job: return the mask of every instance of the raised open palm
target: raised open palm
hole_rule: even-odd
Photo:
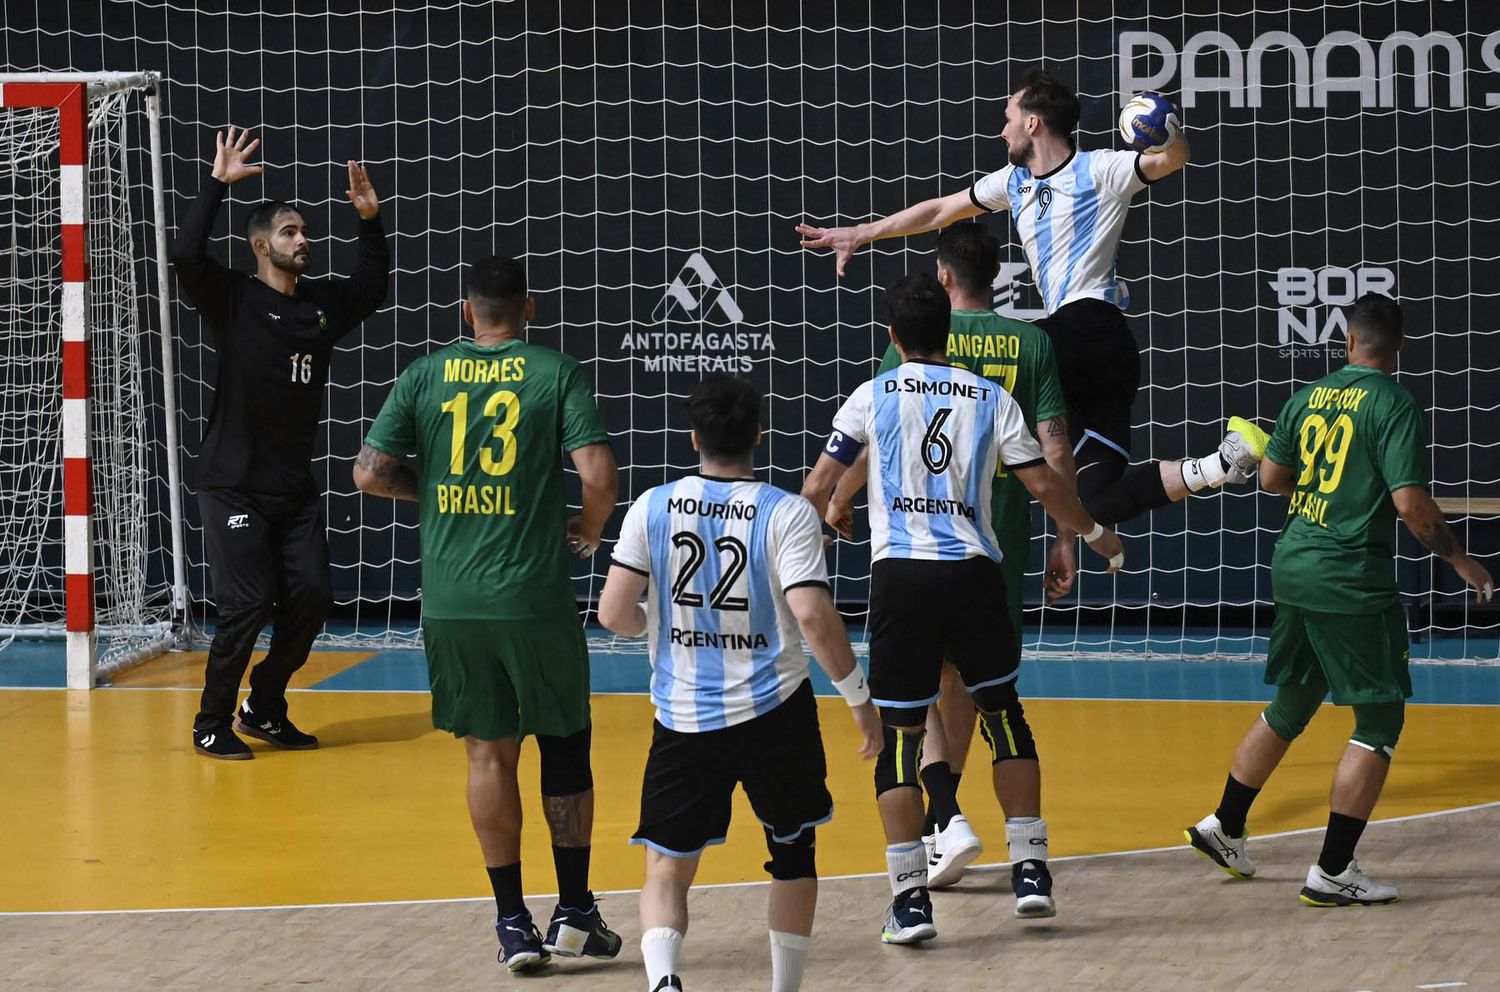
[[[364,167],[353,160],[348,160],[349,187],[345,192],[363,220],[373,219],[379,212],[379,201]]]
[[[248,160],[260,144],[260,139],[249,140],[249,132],[245,129],[238,129],[231,125],[226,132],[222,131],[216,132],[216,153],[212,173],[213,177],[227,184],[231,184],[243,178],[263,172],[264,166],[248,164]]]

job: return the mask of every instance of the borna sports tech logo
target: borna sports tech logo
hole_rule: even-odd
[[[1318,269],[1282,267],[1268,285],[1276,295],[1278,356],[1285,358],[1347,357],[1346,335],[1348,323],[1344,308],[1366,293],[1377,292],[1394,297],[1395,275],[1391,269],[1380,267],[1347,268],[1331,266]]]

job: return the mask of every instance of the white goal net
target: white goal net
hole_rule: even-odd
[[[70,554],[66,504],[64,381],[70,367],[88,370],[87,457],[91,515],[94,610],[98,670],[103,673],[168,644],[179,603],[174,605],[166,408],[159,360],[159,284],[145,100],[148,79],[129,85],[95,83],[87,103],[87,173],[84,237],[87,277],[82,294],[88,359],[71,367],[65,357],[66,185],[63,180],[64,117],[57,106],[14,106],[40,87],[69,85],[62,75],[46,81],[0,75],[6,106],[0,110],[0,398],[0,647],[17,637],[58,637],[69,627],[68,579]]]
[[[396,269],[387,304],[335,354],[318,480],[326,484],[337,606],[328,641],[393,645],[414,641],[420,601],[414,508],[358,496],[349,475],[363,435],[401,368],[465,332],[457,310],[464,261],[492,251],[523,256],[538,303],[531,339],[576,354],[592,373],[622,468],[621,501],[695,467],[679,403],[705,371],[742,371],[768,394],[762,477],[798,489],[842,398],[871,374],[884,342],[880,289],[908,270],[932,266],[930,237],[884,242],[858,253],[841,281],[830,258],[798,249],[796,223],[857,223],[957,190],[1004,163],[1003,111],[1013,84],[1042,61],[1079,88],[1083,148],[1119,148],[1113,121],[1129,91],[1158,88],[1183,105],[1194,164],[1139,196],[1125,231],[1118,272],[1132,290],[1128,318],[1142,348],[1143,382],[1135,410],[1134,458],[1176,458],[1213,449],[1230,414],[1269,423],[1292,391],[1342,363],[1342,310],[1362,288],[1386,289],[1401,301],[1411,336],[1398,375],[1429,412],[1434,492],[1453,501],[1458,536],[1483,555],[1500,543],[1496,522],[1464,510],[1500,493],[1500,421],[1492,415],[1500,360],[1500,200],[1488,162],[1500,145],[1500,7],[1424,0],[1257,4],[1252,12],[1156,0],[1081,1],[1059,13],[1041,2],[876,5],[459,3],[398,3],[380,13],[223,11],[123,2],[71,13],[62,33],[23,10],[0,30],[0,55],[16,68],[124,64],[165,70],[169,194],[178,211],[205,180],[214,129],[234,122],[261,136],[265,176],[235,185],[211,250],[241,269],[253,264],[240,232],[247,209],[264,196],[297,202],[319,241],[317,274],[349,271],[356,229],[341,173],[347,158],[365,161],[381,198]],[[1269,559],[1287,502],[1244,488],[1189,500],[1126,525],[1127,573],[1115,579],[1090,571],[1061,607],[1040,608],[1041,539],[1034,541],[1026,594],[1028,649],[1050,655],[1242,657],[1263,653],[1270,612]],[[1497,614],[1469,607],[1455,576],[1402,534],[1397,572],[1420,658],[1500,659]],[[216,360],[194,313],[178,304],[184,447],[191,462],[210,411]],[[1034,318],[1039,303],[1007,216],[987,220],[1009,246],[995,298],[1001,310]],[[834,549],[835,596],[862,623],[869,576],[867,541]],[[213,597],[188,499],[189,586],[208,625]],[[576,566],[580,600],[596,596],[608,556]],[[43,410],[38,369],[4,401]],[[22,473],[5,490],[47,487]]]

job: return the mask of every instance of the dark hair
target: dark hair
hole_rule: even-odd
[[[1350,328],[1358,331],[1362,343],[1380,353],[1391,356],[1399,349],[1404,339],[1402,311],[1396,301],[1383,293],[1368,292],[1355,301],[1349,316]]]
[[[1045,69],[1036,69],[1027,73],[1021,81],[1019,106],[1022,111],[1040,117],[1050,131],[1068,141],[1070,147],[1076,147],[1075,134],[1080,116],[1080,105],[1077,95],[1062,79]]]
[[[246,218],[244,228],[246,240],[251,240],[259,234],[273,230],[277,216],[289,212],[300,213],[299,209],[292,204],[277,200],[266,200],[252,208]]]
[[[466,297],[477,321],[490,325],[516,321],[522,317],[528,293],[525,271],[522,265],[514,259],[501,256],[488,256],[471,263],[465,278]]]
[[[947,294],[934,275],[926,271],[905,276],[887,289],[885,298],[890,325],[903,352],[920,355],[945,354],[950,327],[951,305]]]
[[[758,389],[746,379],[729,375],[712,375],[702,380],[690,394],[685,404],[691,426],[696,435],[701,453],[717,459],[740,459],[749,456],[754,450],[761,427],[760,408],[762,396]]]
[[[961,288],[970,293],[979,294],[988,292],[999,269],[999,241],[983,223],[955,223],[942,230],[937,240],[936,259],[951,272]]]

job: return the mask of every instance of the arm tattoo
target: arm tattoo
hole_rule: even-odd
[[[376,480],[375,488],[370,491],[378,495],[413,501],[419,501],[418,481],[414,472],[398,459],[383,452],[378,451],[364,444],[356,460],[356,466],[372,474]]]
[[[590,845],[590,839],[585,832],[582,805],[589,792],[581,792],[563,796],[543,796],[545,817],[551,833],[554,847],[582,847]]]
[[[1457,553],[1461,550],[1456,538],[1446,523],[1440,516],[1411,529],[1414,536],[1435,555],[1445,559]]]
[[[1049,419],[1045,423],[1047,437],[1057,437],[1066,436],[1067,430],[1065,421],[1061,417]]]

